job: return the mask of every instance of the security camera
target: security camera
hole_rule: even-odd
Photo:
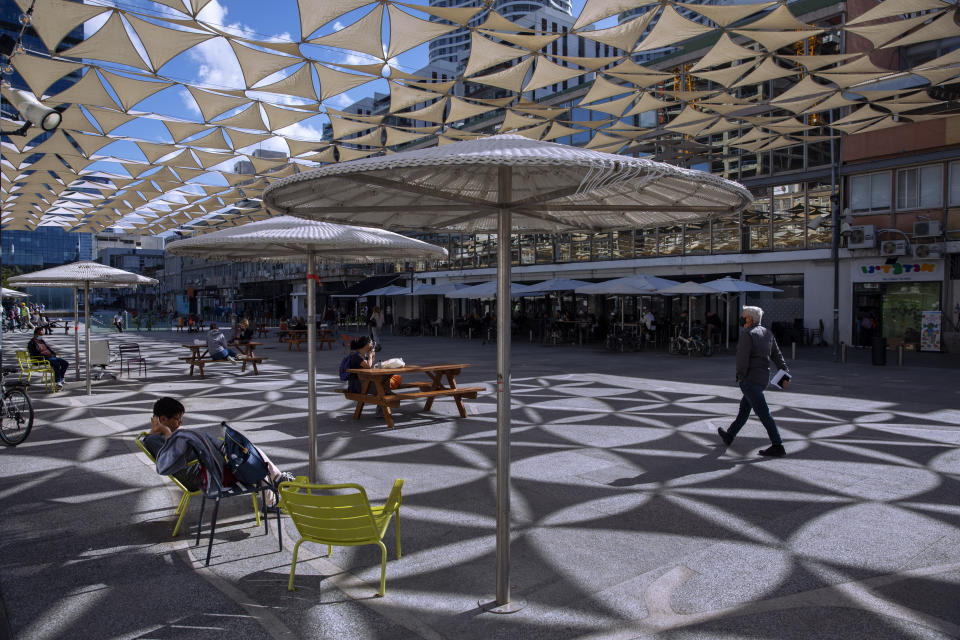
[[[24,121],[28,122],[46,131],[53,131],[59,126],[62,117],[59,112],[39,102],[33,94],[19,89],[12,88],[4,91],[5,95]]]

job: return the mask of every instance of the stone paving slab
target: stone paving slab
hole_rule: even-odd
[[[703,360],[655,353],[613,354],[591,347],[549,348],[517,342],[513,349],[512,586],[528,607],[507,617],[482,612],[476,602],[494,589],[495,347],[445,338],[386,338],[386,352],[411,362],[470,361],[459,381],[488,387],[460,419],[451,402],[439,401],[425,414],[421,404],[403,403],[392,431],[368,410],[358,422],[335,387],[341,351],[318,352],[320,478],[324,481],[362,481],[373,501],[384,500],[397,476],[406,479],[401,520],[403,557],[397,561],[390,527],[386,598],[373,598],[379,574],[378,549],[302,547],[294,593],[285,590],[295,531],[284,517],[284,549],[279,552],[274,521],[268,535],[255,525],[247,500],[227,500],[222,507],[210,568],[202,568],[207,545],[192,547],[199,504],[191,504],[180,539],[170,538],[179,493],[147,463],[132,439],[148,423],[150,406],[160,395],[178,395],[188,407],[185,425],[215,432],[222,418],[244,431],[284,469],[306,473],[306,354],[265,343],[260,377],[224,364],[199,381],[174,359],[185,337],[171,333],[111,335],[111,341],[138,341],[149,361],[149,376],[99,381],[90,397],[72,380],[63,394],[34,393],[38,423],[26,444],[0,452],[4,473],[0,483],[0,587],[14,638],[457,638],[960,638],[960,399],[955,373],[939,367],[875,367],[862,363],[834,364],[824,350],[800,350],[792,392],[767,394],[791,455],[781,460],[760,459],[765,431],[752,419],[729,450],[718,444],[715,429],[730,423],[739,400],[730,353]],[[53,344],[69,353],[73,342],[54,335]]]

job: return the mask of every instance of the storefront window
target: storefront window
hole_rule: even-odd
[[[808,205],[807,218],[807,248],[822,248],[831,246],[832,236],[832,221],[831,182],[812,182],[807,184],[807,201]]]
[[[567,233],[556,235],[556,258],[557,262],[568,262],[572,260],[572,249],[571,234]]]
[[[634,254],[633,239],[633,231],[615,231],[610,233],[611,239],[611,255],[612,259],[623,259],[632,258]]]
[[[659,255],[678,255],[682,253],[683,246],[682,245],[683,231],[682,224],[670,227],[664,227],[660,228],[659,237]]]
[[[597,233],[593,234],[592,243],[592,260],[610,260],[610,233]]]
[[[657,256],[657,230],[654,228],[647,228],[645,229],[637,229],[634,233],[634,252],[636,257]]]
[[[571,233],[572,257],[572,261],[591,261],[591,239],[590,234],[584,233]]]
[[[747,276],[748,281],[779,289],[777,292],[751,292],[746,294],[747,304],[761,307],[764,311],[762,324],[772,329],[781,345],[788,345],[793,341],[803,343],[804,275],[799,273],[769,275]]]
[[[740,252],[740,230],[739,215],[733,215],[714,219],[712,224],[713,244],[713,253],[735,253]]]
[[[854,294],[853,339],[856,344],[870,346],[874,337],[881,336],[887,340],[888,347],[895,348],[902,344],[908,349],[919,349],[922,326],[922,311],[935,311],[940,309],[941,284],[937,282],[905,282],[901,283],[855,283]]]
[[[773,239],[774,249],[804,249],[804,231],[806,216],[805,197],[802,183],[774,186],[773,195]]]
[[[549,234],[538,234],[535,236],[536,248],[536,263],[541,264],[552,263],[554,260],[554,255],[553,236]]]
[[[535,236],[531,234],[524,234],[519,236],[520,250],[520,264],[524,265],[535,264]]]
[[[771,204],[769,195],[756,195],[753,203],[743,216],[745,231],[747,235],[749,251],[765,251],[770,249],[770,208]],[[765,189],[763,194],[769,194]]]
[[[685,225],[684,244],[684,255],[699,255],[708,254],[710,250],[710,224],[707,220],[700,223],[688,223]]]

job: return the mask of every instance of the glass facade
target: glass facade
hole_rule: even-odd
[[[22,273],[83,260],[91,260],[93,248],[92,233],[68,233],[62,227],[40,227],[33,231],[3,230],[0,234],[2,249],[2,262],[4,266],[14,266]]]

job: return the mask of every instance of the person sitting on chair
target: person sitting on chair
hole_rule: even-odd
[[[242,318],[239,322],[233,340],[228,344],[235,345],[246,345],[253,340],[253,331],[250,327],[249,321],[245,318]]]
[[[238,352],[228,347],[226,338],[216,323],[211,323],[209,331],[207,335],[207,343],[208,349],[211,359],[216,360],[222,360],[229,359],[235,362],[239,362]]]
[[[163,397],[154,402],[149,434],[143,440],[144,445],[155,459],[168,438],[181,427],[185,409],[184,405],[173,397]],[[269,458],[263,450],[256,447],[267,466],[269,478],[275,485],[285,481],[292,481],[296,478],[290,473],[281,471]],[[190,490],[196,490],[200,488],[199,475],[199,464],[173,475],[179,480]],[[272,501],[276,499],[272,491],[267,491],[267,506],[272,506]]]
[[[64,359],[57,357],[56,352],[43,340],[43,329],[40,327],[34,328],[33,337],[28,343],[27,347],[28,353],[32,356],[42,358],[49,362],[53,369],[56,387],[57,390],[61,390],[64,385],[64,376],[66,371],[69,367],[69,363]]]

